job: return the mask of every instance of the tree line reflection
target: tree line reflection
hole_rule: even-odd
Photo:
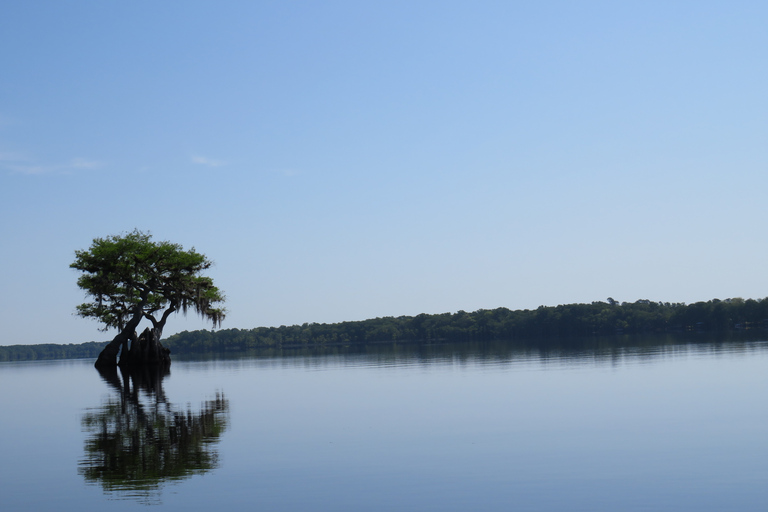
[[[88,483],[101,485],[104,491],[119,499],[135,499],[148,503],[159,502],[162,486],[167,483],[181,480],[213,470],[219,465],[216,444],[227,427],[229,404],[223,392],[217,392],[214,398],[203,402],[199,410],[181,408],[168,401],[162,386],[162,380],[171,372],[166,368],[143,367],[134,369],[108,368],[99,372],[115,393],[98,407],[88,410],[81,418],[82,429],[88,434],[84,447],[84,457],[79,464],[79,472]]]

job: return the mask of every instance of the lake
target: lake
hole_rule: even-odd
[[[168,510],[361,511],[646,511],[768,511],[768,341],[719,342],[626,340],[616,347],[607,342],[542,348],[511,343],[383,347],[310,353],[289,352],[236,359],[173,362],[170,374],[98,374],[91,360],[77,360],[0,364],[0,508],[5,511],[106,511],[158,506]]]

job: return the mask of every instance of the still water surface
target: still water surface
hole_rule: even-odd
[[[644,344],[618,348],[540,351],[505,344],[384,348],[363,353],[301,354],[212,361],[174,361],[170,375],[100,375],[88,360],[0,364],[0,509],[47,511],[133,510],[147,505],[169,510],[394,511],[641,511],[768,511],[768,342]]]

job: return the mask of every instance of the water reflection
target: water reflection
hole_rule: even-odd
[[[134,499],[148,504],[160,502],[161,490],[164,484],[180,480],[215,469],[218,464],[217,441],[226,428],[229,405],[223,393],[216,393],[215,398],[204,402],[199,411],[180,408],[168,401],[162,386],[162,379],[169,374],[169,370],[145,368],[130,370],[112,368],[99,371],[102,377],[116,393],[99,406],[87,411],[81,419],[83,430],[89,434],[84,446],[85,455],[79,464],[79,472],[89,484],[100,484],[105,492],[118,499]]]
[[[247,367],[301,367],[309,370],[340,366],[385,368],[410,367],[443,367],[447,365],[462,367],[475,366],[487,369],[523,367],[555,368],[574,367],[597,367],[655,363],[663,359],[694,356],[701,357],[735,354],[748,354],[767,350],[766,333],[744,333],[734,332],[717,334],[707,333],[678,333],[668,334],[502,340],[482,342],[381,343],[358,346],[340,345],[270,348],[239,352],[190,354],[177,356],[177,360],[200,362],[200,368],[237,369]]]

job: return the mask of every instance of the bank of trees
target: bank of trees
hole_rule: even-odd
[[[441,314],[376,318],[367,320],[329,324],[307,323],[300,325],[246,329],[202,330],[178,333],[167,338],[164,344],[176,354],[236,352],[269,348],[318,347],[410,342],[485,342],[495,340],[525,340],[535,344],[537,340],[600,335],[699,332],[722,332],[736,330],[752,330],[760,332],[768,329],[768,299],[718,299],[690,304],[659,302],[647,300],[620,303],[610,298],[606,301],[543,307],[531,310],[510,310],[506,308]],[[106,343],[91,342],[79,345],[28,345],[0,346],[0,361],[89,357],[96,357]]]
[[[0,362],[5,361],[14,361],[37,360],[89,358],[96,358],[101,351],[106,346],[106,342],[87,342],[80,344],[52,344],[20,345],[0,346]]]
[[[224,352],[276,347],[355,345],[394,342],[450,342],[548,338],[559,337],[696,331],[713,332],[737,329],[768,329],[768,299],[719,299],[687,305],[680,303],[666,303],[642,300],[631,303],[620,303],[610,298],[606,301],[550,307],[542,306],[533,310],[510,310],[505,308],[441,314],[376,318],[362,321],[327,324],[307,323],[300,325],[246,329],[203,330],[176,334],[166,339],[166,345],[177,353]]]

